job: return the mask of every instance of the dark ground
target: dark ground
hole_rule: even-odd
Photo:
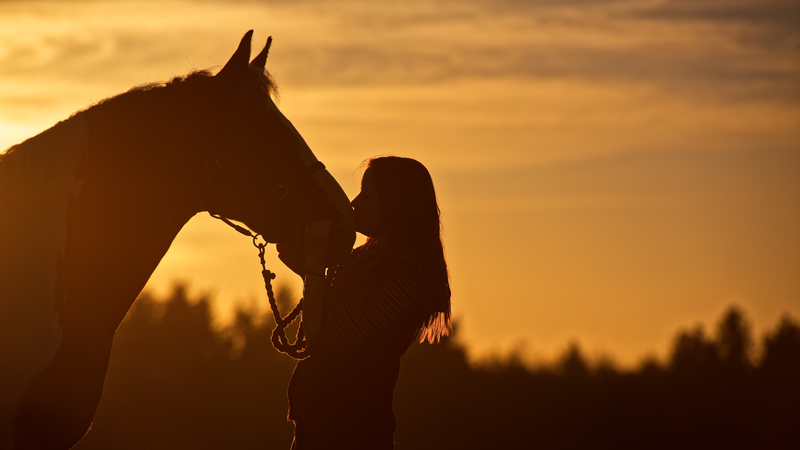
[[[469,364],[456,336],[436,345],[413,345],[404,358],[395,397],[395,409],[399,425],[395,437],[397,450],[527,448],[558,449],[631,449],[720,448],[765,449],[800,448],[800,327],[787,316],[763,337],[763,353],[757,360],[751,356],[755,341],[742,311],[732,307],[721,319],[713,336],[706,336],[700,328],[677,333],[669,362],[644,361],[637,370],[622,371],[609,364],[588,364],[576,344],[571,347],[556,365],[530,368],[513,355],[476,367]],[[187,299],[185,289],[177,287],[169,299],[155,300],[143,294],[118,330],[102,401],[91,432],[75,449],[289,449],[293,428],[286,420],[286,387],[295,362],[273,350],[268,340],[273,321],[241,310],[234,326],[222,331],[214,331],[207,299]],[[288,293],[280,292],[285,312]]]

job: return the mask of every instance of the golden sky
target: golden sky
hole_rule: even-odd
[[[246,30],[255,29],[254,46],[274,36],[268,67],[281,83],[280,107],[351,197],[357,193],[361,160],[390,153],[417,158],[430,168],[440,195],[453,288],[453,306],[464,339],[477,355],[522,345],[530,358],[549,358],[577,339],[591,355],[608,354],[627,364],[647,354],[665,355],[676,329],[702,323],[711,328],[728,304],[742,305],[758,330],[773,326],[783,311],[800,318],[800,4],[794,0],[458,0],[377,2],[364,0],[230,1],[0,1],[0,150],[15,144],[99,100],[145,82],[161,81],[194,69],[222,67]],[[175,278],[188,281],[197,292],[214,292],[223,318],[237,302],[265,304],[255,252],[247,239],[200,215],[187,225],[151,279],[150,288],[162,293]],[[301,286],[272,256],[279,283]]]

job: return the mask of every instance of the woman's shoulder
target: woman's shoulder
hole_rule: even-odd
[[[361,269],[372,273],[369,278],[377,277],[382,278],[391,273],[399,273],[404,276],[416,279],[421,267],[418,261],[406,251],[402,249],[393,248],[376,242],[372,243],[369,242],[361,246],[354,248],[346,266],[356,270]]]

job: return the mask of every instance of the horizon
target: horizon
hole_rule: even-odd
[[[625,373],[640,372],[645,367],[654,363],[665,368],[669,367],[674,357],[678,340],[681,336],[699,332],[701,337],[709,342],[717,343],[726,337],[720,334],[720,327],[732,313],[739,318],[745,336],[751,339],[744,349],[748,357],[747,362],[758,367],[765,356],[764,352],[767,338],[771,340],[784,322],[800,329],[800,318],[788,312],[782,314],[775,323],[766,325],[756,333],[748,311],[732,303],[720,313],[714,322],[709,324],[696,322],[679,326],[674,329],[665,353],[657,356],[654,352],[643,354],[638,360],[621,363],[614,354],[605,352],[590,354],[580,340],[574,339],[564,343],[558,351],[547,357],[532,358],[528,352],[524,341],[519,342],[504,351],[494,349],[482,354],[475,354],[461,336],[463,328],[458,317],[453,320],[453,331],[441,339],[464,351],[472,368],[490,368],[497,365],[520,364],[529,371],[549,370],[559,366],[572,353],[577,354],[590,370],[610,369]],[[171,287],[160,292],[146,289],[139,296],[159,308],[167,307],[170,302],[185,301],[190,307],[204,309],[201,303],[205,303],[208,308],[210,329],[222,339],[231,339],[231,331],[237,327],[237,321],[243,320],[251,326],[260,327],[267,325],[274,326],[274,317],[270,309],[261,307],[255,302],[239,303],[231,313],[232,317],[222,319],[215,304],[217,300],[213,293],[194,290],[190,285],[177,281]],[[274,289],[279,309],[283,315],[290,311],[299,297],[288,284],[278,284]],[[157,326],[164,311],[157,309],[151,312]],[[433,344],[414,341],[412,345],[440,345],[444,342]],[[242,350],[233,348],[233,355]],[[296,329],[297,321],[289,326]],[[288,332],[290,340],[295,338]],[[129,319],[130,313],[123,322]]]

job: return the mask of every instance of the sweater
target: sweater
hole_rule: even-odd
[[[324,297],[322,329],[309,343],[310,356],[296,364],[288,389],[289,419],[315,429],[358,432],[363,431],[394,431],[396,425],[392,407],[392,398],[400,367],[400,358],[415,338],[419,323],[417,309],[417,273],[413,264],[406,258],[389,257],[376,246],[357,248],[346,262],[336,269]]]

